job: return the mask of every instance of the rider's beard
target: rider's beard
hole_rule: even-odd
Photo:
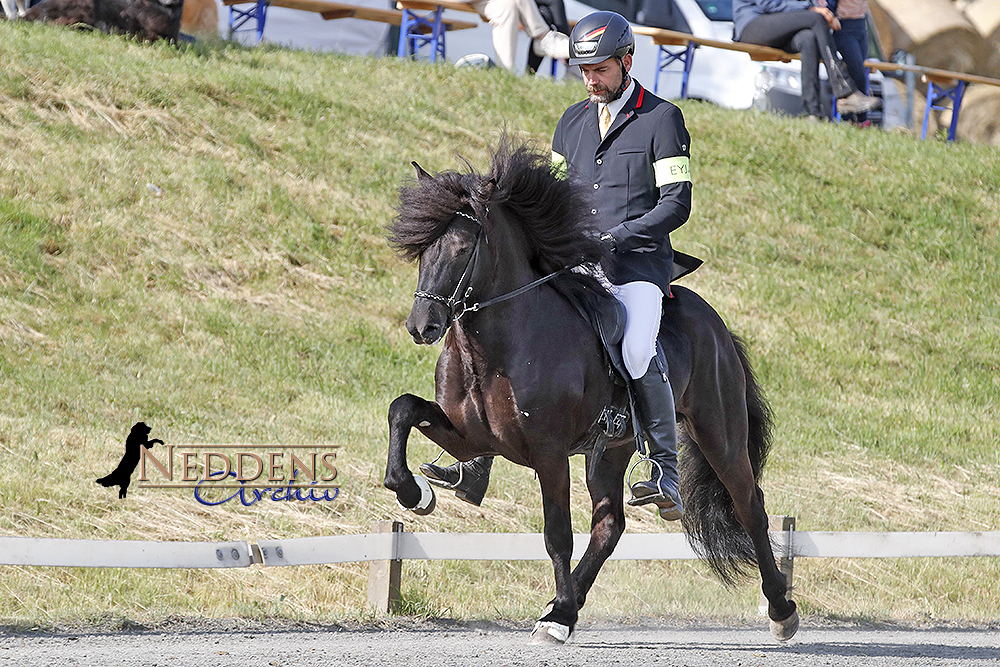
[[[602,104],[607,104],[620,98],[622,95],[626,86],[624,81],[625,71],[622,67],[622,73],[617,82],[617,87],[613,89],[609,87],[599,83],[592,86],[588,84],[587,91],[591,102]]]

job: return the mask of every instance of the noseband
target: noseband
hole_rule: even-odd
[[[421,298],[436,301],[442,303],[448,307],[452,322],[457,321],[467,312],[475,312],[484,308],[516,297],[536,287],[549,281],[568,270],[568,268],[561,269],[503,295],[470,305],[465,304],[473,290],[472,277],[480,253],[480,242],[484,240],[488,243],[483,224],[478,218],[461,211],[456,211],[456,215],[464,217],[476,223],[478,230],[472,255],[450,297],[446,297],[436,293],[420,290],[414,291],[414,298]],[[460,299],[459,295],[465,282],[469,282],[464,294]]]

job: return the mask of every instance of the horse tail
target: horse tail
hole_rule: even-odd
[[[724,584],[732,586],[740,579],[756,571],[757,567],[756,553],[750,537],[736,518],[732,498],[696,443],[684,432],[680,467],[681,485],[685,506],[683,523],[690,544],[701,557],[707,560],[712,569]],[[743,368],[746,384],[745,398],[748,415],[748,452],[755,482],[759,482],[761,473],[765,465],[771,442],[771,411],[748,360],[742,340],[730,332],[735,349]]]

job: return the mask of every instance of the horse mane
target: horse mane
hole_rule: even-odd
[[[507,224],[517,225],[524,238],[529,263],[539,274],[546,275],[568,268],[583,267],[556,277],[549,284],[577,308],[587,312],[595,310],[611,296],[593,274],[592,268],[600,262],[606,251],[597,240],[583,192],[569,181],[554,175],[549,156],[522,144],[516,144],[504,133],[493,153],[491,170],[485,174],[477,173],[467,161],[468,173],[443,172],[431,177],[423,176],[400,190],[400,204],[397,217],[388,229],[388,240],[406,260],[415,261],[449,226],[455,213],[469,205],[483,224],[488,238],[493,237],[499,210]]]
[[[522,144],[516,144],[504,134],[493,152],[491,170],[485,174],[477,173],[466,161],[469,171],[463,174],[452,171],[439,173],[432,178],[422,178],[400,189],[400,204],[397,217],[388,230],[388,239],[407,260],[414,261],[446,230],[454,213],[469,205],[482,222],[489,237],[496,218],[488,212],[504,211],[509,224],[517,224],[525,238],[530,262],[539,273],[546,274],[583,264],[596,264],[603,256],[603,249],[595,239],[584,197],[580,189],[569,182],[554,175],[549,156]]]

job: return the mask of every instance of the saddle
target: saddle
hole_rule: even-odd
[[[592,477],[596,469],[596,465],[610,440],[621,437],[626,431],[628,420],[631,418],[639,452],[643,451],[638,418],[620,343],[623,337],[626,320],[626,312],[623,304],[613,297],[588,304],[572,301],[575,308],[591,325],[599,335],[613,382],[627,389],[628,406],[606,405],[586,440],[570,452],[591,454],[588,476]],[[696,270],[704,262],[696,257],[674,251],[671,282]],[[654,360],[662,373],[667,367],[665,352],[657,339]],[[674,298],[669,292],[664,298]]]

